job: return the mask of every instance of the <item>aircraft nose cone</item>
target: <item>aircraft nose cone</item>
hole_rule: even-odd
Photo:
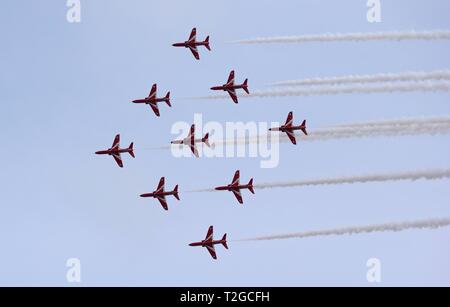
[[[189,246],[193,246],[193,243],[190,243]]]
[[[96,151],[95,154],[99,154],[99,151]]]

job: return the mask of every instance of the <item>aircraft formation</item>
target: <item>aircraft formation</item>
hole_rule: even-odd
[[[231,183],[227,185],[215,187],[216,191],[227,191],[232,192],[239,203],[243,205],[243,198],[240,190],[247,189],[254,195],[253,178],[251,178],[247,184],[240,184],[240,171],[236,170]],[[170,91],[163,97],[157,97],[157,83],[152,85],[149,95],[145,98],[135,99],[131,103],[149,105],[156,116],[159,117],[160,113],[158,103],[164,102],[171,108]],[[161,177],[157,188],[153,192],[140,194],[140,197],[147,198],[151,197],[157,199],[160,203],[163,209],[167,211],[169,207],[165,196],[173,196],[178,200],[180,200],[178,188],[178,183],[172,191],[165,191],[165,177]],[[123,168],[122,153],[129,153],[134,159],[133,142],[126,148],[120,148],[120,134],[116,134],[112,146],[107,149],[94,152],[98,155],[107,155],[112,156],[119,167]],[[249,95],[248,84],[248,78],[241,84],[235,84],[235,73],[233,69],[229,74],[228,80],[225,84],[209,88],[214,91],[224,91],[228,93],[235,104],[238,104],[237,89],[242,89]],[[188,134],[184,139],[171,141],[171,144],[185,145],[189,147],[193,155],[198,158],[199,156],[196,144],[204,144],[209,147],[209,133],[206,133],[204,137],[198,138],[195,137],[195,126],[193,123]],[[200,60],[200,56],[197,47],[204,46],[211,52],[209,37],[208,35],[204,41],[196,41],[196,28],[193,28],[187,41],[171,44],[175,47],[180,47],[189,48],[196,60]],[[221,244],[228,250],[226,233],[220,240],[214,240],[213,235],[213,226],[210,226],[204,240],[197,242],[190,243],[189,246],[198,246],[205,247],[208,251],[213,259],[217,259],[214,245]],[[270,128],[269,131],[278,131],[286,133],[293,144],[297,144],[294,131],[299,129],[307,136],[306,123],[306,119],[298,126],[293,124],[293,112],[289,112],[285,124],[279,127]]]

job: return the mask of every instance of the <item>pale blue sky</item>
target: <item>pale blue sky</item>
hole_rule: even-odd
[[[261,36],[373,31],[450,29],[450,3],[445,0],[383,1],[382,23],[372,25],[366,21],[366,1],[297,1],[143,1],[82,0],[82,23],[67,23],[65,1],[39,1],[7,0],[0,3],[0,89],[1,97],[0,128],[2,140],[0,183],[0,284],[66,285],[66,259],[76,257],[81,260],[83,285],[251,285],[366,284],[366,260],[375,256],[382,262],[382,279],[387,284],[450,284],[450,229],[380,233],[363,235],[247,243],[230,242],[230,251],[217,246],[218,261],[212,261],[206,250],[186,246],[190,242],[204,238],[208,225],[214,225],[217,237],[227,232],[230,239],[324,228],[450,216],[448,181],[393,182],[256,191],[256,196],[244,191],[245,206],[239,206],[230,193],[181,193],[181,202],[169,199],[169,212],[164,212],[156,200],[138,198],[139,194],[153,190],[161,176],[165,176],[168,189],[179,183],[181,191],[228,183],[237,168],[245,181],[253,176],[256,182],[446,167],[450,165],[450,136],[357,139],[304,143],[296,147],[282,143],[280,166],[274,169],[259,169],[259,159],[175,159],[166,151],[138,150],[168,143],[173,137],[169,130],[176,120],[192,121],[194,112],[202,112],[205,121],[282,121],[291,109],[298,119],[308,118],[310,130],[345,122],[450,114],[449,93],[417,93],[247,99],[236,105],[227,100],[196,101],[179,99],[210,94],[209,87],[225,79],[230,69],[235,69],[238,81],[248,76],[250,91],[275,81],[308,77],[450,68],[449,41],[366,42],[289,45],[228,45],[231,40]],[[171,89],[174,107],[161,106],[161,118],[157,118],[144,106],[131,104],[129,100],[146,95],[154,82],[158,83],[161,94]],[[134,140],[136,147],[136,160],[124,155],[125,169],[119,169],[111,158],[95,156],[93,152],[110,145],[116,133],[121,133],[123,146]],[[210,34],[212,51],[200,50],[201,61],[196,62],[189,51],[171,47],[173,42],[185,39],[193,25],[197,27],[200,40]]]

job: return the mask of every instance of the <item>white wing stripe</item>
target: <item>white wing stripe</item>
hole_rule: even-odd
[[[205,240],[205,241],[209,241],[213,239],[213,233],[211,233]]]

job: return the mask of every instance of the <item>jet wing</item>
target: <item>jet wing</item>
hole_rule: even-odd
[[[296,140],[295,135],[292,131],[286,130],[288,131],[285,131],[291,141],[295,146],[296,144]]]
[[[293,121],[293,112],[289,112],[289,113],[286,120],[285,126],[291,126]]]
[[[227,91],[234,102],[235,103],[237,104],[238,102],[238,100],[235,89],[227,89]]]
[[[234,70],[230,72],[226,85],[229,86],[234,85]]]
[[[196,28],[193,28],[189,37],[188,41],[191,42],[196,40]]]
[[[189,46],[189,48],[193,55],[198,61],[200,58],[197,47],[196,46],[194,47]]]
[[[156,96],[157,88],[157,84],[153,84],[153,85],[149,94],[148,98],[155,98]]]
[[[191,145],[189,146],[194,146],[195,144],[195,124],[192,124],[188,135],[186,139],[188,143],[189,144]]]
[[[155,114],[155,115],[159,117],[160,115],[159,109],[156,103],[155,104],[151,103],[149,104]]]
[[[165,181],[165,177],[162,177],[159,182],[156,192],[163,192],[164,190]]]
[[[240,172],[238,169],[235,173],[235,174],[232,181],[231,185],[239,185]]]
[[[240,204],[243,204],[243,201],[240,190],[232,190],[233,193],[237,199]]]
[[[195,145],[195,124],[194,124],[192,125],[191,126],[190,131],[187,137],[186,136],[186,141],[188,141],[184,144],[189,145],[189,146],[193,154],[197,157],[199,157],[197,149]]]
[[[111,147],[111,149],[115,149],[119,147],[120,141],[120,134],[117,134],[115,137],[115,138]]]
[[[114,159],[118,165],[118,166],[122,168],[123,166],[123,164],[120,153],[116,153],[112,155]]]
[[[159,201],[162,207],[166,210],[168,210],[168,206],[166,201],[165,196],[157,196],[157,198]]]
[[[212,245],[206,245],[206,247],[208,251],[212,257],[213,259],[217,259],[217,258],[214,246]]]
[[[195,124],[192,124],[190,128],[190,130],[187,138],[191,140],[192,141],[195,137]]]
[[[193,154],[198,158],[199,156],[198,151],[195,145],[196,144],[189,144],[189,146]]]
[[[213,226],[210,226],[206,235],[205,240],[206,241],[212,241],[213,239]]]

